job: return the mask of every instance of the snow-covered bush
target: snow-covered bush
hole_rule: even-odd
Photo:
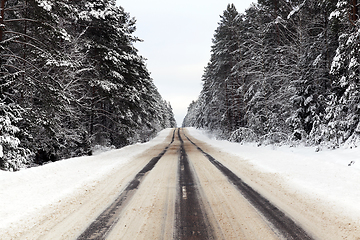
[[[257,137],[253,130],[249,128],[243,128],[245,127],[241,128],[240,128],[232,132],[229,138],[229,141],[242,143],[247,142],[252,142],[257,141]]]
[[[29,161],[29,157],[31,154],[30,150],[21,147],[19,137],[18,139],[17,135],[21,130],[16,126],[14,124],[21,120],[20,115],[21,109],[14,104],[10,104],[0,103],[0,169],[12,171],[16,171],[25,166]]]
[[[279,145],[290,144],[291,142],[290,138],[287,134],[280,132],[274,132],[263,135],[259,139],[259,144],[264,145]]]
[[[92,155],[96,155],[101,153],[104,152],[112,150],[116,149],[114,148],[116,147],[112,145],[110,146],[95,145],[91,150],[92,150]]]

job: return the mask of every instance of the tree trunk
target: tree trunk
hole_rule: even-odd
[[[1,6],[0,4],[1,9],[0,16],[1,14],[0,23],[0,42],[1,42],[3,38],[3,34],[4,26],[3,27],[4,21],[4,16],[5,8],[5,4],[7,0],[1,0]]]
[[[351,5],[350,20],[354,23],[358,18],[358,7],[357,0],[351,0]]]
[[[274,13],[275,22],[278,16],[278,0],[273,0],[275,15]],[[280,32],[278,24],[275,24],[276,29],[277,41],[277,42],[280,47]]]
[[[27,44],[26,46],[27,38],[27,23],[26,19],[28,18],[28,1],[26,0],[25,3],[25,11],[24,16],[25,14],[24,29],[24,36],[23,53],[23,60],[24,58],[23,65],[23,83],[25,83],[26,77],[26,60]]]

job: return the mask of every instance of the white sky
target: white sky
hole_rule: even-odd
[[[123,7],[131,16],[137,19],[137,30],[134,35],[145,41],[136,44],[139,54],[148,59],[147,62],[147,67],[150,72],[155,84],[163,98],[171,103],[178,126],[181,126],[182,121],[186,114],[188,106],[192,100],[196,100],[202,88],[201,77],[205,67],[209,61],[213,35],[218,25],[220,18],[229,3],[233,3],[239,12],[243,12],[255,1],[251,0],[240,0],[231,2],[231,0],[180,0],[176,1],[162,0],[117,0],[117,4]]]

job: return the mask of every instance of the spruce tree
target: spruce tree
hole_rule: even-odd
[[[238,81],[232,77],[231,72],[237,61],[236,56],[236,52],[239,48],[237,39],[238,35],[238,26],[241,19],[234,5],[233,4],[229,4],[221,17],[219,25],[214,34],[211,58],[203,76],[204,90],[201,97],[206,99],[204,100],[208,105],[204,114],[203,120],[210,129],[222,129],[225,131],[231,131],[235,122],[235,108],[236,90],[238,87]]]
[[[330,72],[335,78],[332,91],[333,93],[330,97],[329,105],[327,109],[327,113],[328,127],[327,131],[322,132],[325,140],[329,140],[335,144],[338,145],[346,141],[350,143],[353,143],[359,140],[360,132],[360,120],[359,103],[360,99],[359,90],[360,58],[359,51],[360,45],[359,41],[360,33],[360,25],[355,13],[353,2],[339,1],[337,4],[337,9],[332,12],[331,16],[341,34],[339,34],[339,45],[333,59]],[[351,17],[349,20],[349,14]]]

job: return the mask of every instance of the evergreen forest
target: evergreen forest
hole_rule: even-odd
[[[121,7],[116,5],[114,0],[1,0],[0,23],[0,169],[14,171],[24,167],[40,165],[44,163],[70,157],[91,154],[94,147],[122,147],[132,143],[148,141],[162,129],[176,125],[170,104],[163,100],[154,84],[146,67],[145,60],[134,46],[134,42],[142,41],[134,35],[136,21]]]
[[[210,60],[205,68],[202,79],[203,88],[197,100],[192,102],[183,123],[186,127],[190,126],[211,131],[221,138],[239,142],[256,142],[260,144],[279,144],[284,143],[323,146],[334,148],[346,144],[356,146],[360,139],[360,41],[359,0],[259,0],[242,13],[238,12],[233,4],[229,4],[221,16],[213,37]]]

